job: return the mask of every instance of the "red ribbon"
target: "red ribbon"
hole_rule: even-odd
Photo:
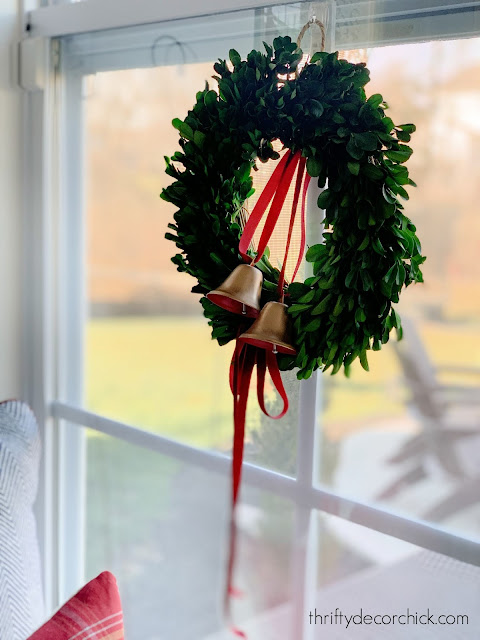
[[[239,244],[239,252],[245,261],[254,264],[261,259],[272,234],[279,216],[301,155],[299,151],[294,154],[290,151],[280,161],[269,179],[245,225]],[[256,256],[253,260],[246,254],[254,234],[266,210],[273,198],[273,201],[266,219],[264,228],[261,235]]]
[[[257,396],[260,407],[264,414],[273,419],[279,419],[285,415],[288,410],[288,400],[279,369],[276,354],[245,343],[237,338],[236,344],[230,367],[230,385],[234,399],[234,434],[232,464],[232,504],[230,526],[230,542],[227,573],[227,584],[225,602],[226,613],[230,618],[230,596],[240,595],[232,583],[236,546],[236,533],[235,514],[241,480],[243,462],[246,414],[249,390],[253,369],[257,366]],[[279,162],[259,198],[245,226],[239,245],[239,251],[245,261],[254,264],[261,259],[275,227],[295,172],[298,168],[284,259],[279,279],[278,288],[279,295],[283,301],[286,266],[300,193],[302,193],[301,214],[301,239],[298,258],[292,277],[292,282],[296,275],[303,257],[305,246],[305,203],[310,177],[306,172],[306,159],[302,157],[300,150],[294,153],[290,151]],[[264,395],[265,379],[268,370],[274,386],[283,401],[283,410],[277,415],[271,415],[266,409]],[[271,206],[261,236],[256,256],[252,259],[247,252],[254,234],[270,202]],[[245,633],[236,627],[231,627],[231,632],[240,637],[246,638]]]
[[[301,238],[297,262],[292,277],[291,282],[295,279],[304,255],[306,234],[305,227],[306,194],[309,186],[310,178],[309,174],[305,172],[306,166],[306,159],[302,157],[299,162],[299,166],[295,188],[289,227],[283,264],[279,279],[277,290],[283,300],[283,290],[285,279],[286,266],[296,214],[303,177],[305,176],[302,193],[301,216]]]

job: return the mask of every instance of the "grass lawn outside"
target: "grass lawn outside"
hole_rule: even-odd
[[[198,446],[218,448],[227,447],[231,437],[232,404],[228,381],[228,370],[232,349],[228,346],[223,349],[211,341],[207,324],[203,318],[158,317],[148,318],[123,317],[91,320],[87,326],[86,400],[89,410]]]
[[[226,450],[230,447],[232,434],[232,399],[228,384],[228,372],[233,344],[221,348],[210,339],[209,328],[203,317],[125,317],[90,320],[87,326],[86,403],[90,410],[197,446]],[[388,344],[379,352],[369,354],[370,372],[364,372],[356,362],[349,380],[341,374],[334,376],[325,375],[325,398],[323,414],[318,417],[329,437],[337,439],[343,434],[379,421],[404,415],[406,411],[407,391],[402,382],[402,371],[393,349]],[[422,323],[421,336],[432,359],[438,365],[454,365],[480,368],[480,326],[474,325],[458,328],[454,324]],[[259,425],[259,411],[252,399],[249,409],[248,420],[250,427]],[[458,374],[453,382],[466,382]]]

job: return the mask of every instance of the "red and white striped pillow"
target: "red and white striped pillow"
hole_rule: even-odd
[[[55,613],[51,618],[27,640],[124,640],[123,616],[120,598],[115,577],[109,572],[105,571],[87,584]]]

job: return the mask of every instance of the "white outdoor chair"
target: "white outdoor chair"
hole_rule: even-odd
[[[405,382],[410,394],[410,405],[421,423],[421,431],[404,442],[394,455],[389,458],[390,463],[404,466],[399,478],[381,491],[376,498],[382,500],[389,499],[407,487],[425,478],[431,472],[432,462],[440,471],[457,480],[458,489],[449,497],[422,515],[429,519],[440,520],[454,512],[477,501],[480,494],[480,369],[453,366],[434,368],[413,321],[403,317],[404,339],[393,345],[401,364]],[[443,373],[457,373],[477,376],[477,385],[450,385],[441,383],[437,376]]]

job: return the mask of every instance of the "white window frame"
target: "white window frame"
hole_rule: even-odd
[[[65,386],[64,365],[68,358],[82,359],[81,338],[84,313],[82,297],[71,293],[84,287],[81,269],[70,274],[74,281],[56,283],[56,266],[66,250],[80,266],[84,240],[82,229],[71,224],[83,207],[79,180],[82,158],[78,157],[78,176],[70,171],[65,191],[61,190],[62,140],[57,138],[59,119],[66,117],[81,121],[81,84],[78,79],[64,92],[68,103],[63,105],[54,94],[59,85],[52,80],[58,71],[56,37],[68,34],[187,18],[199,17],[199,9],[192,0],[178,0],[172,4],[155,0],[86,0],[78,3],[49,6],[29,12],[25,20],[26,30],[20,48],[20,83],[25,89],[25,184],[26,256],[25,289],[32,294],[25,297],[24,319],[25,355],[24,395],[37,414],[42,431],[44,446],[41,487],[37,508],[48,609],[55,609],[81,582],[83,558],[77,554],[82,547],[83,514],[81,509],[71,510],[70,504],[83,504],[83,430],[75,427],[86,427],[226,476],[230,473],[230,459],[214,452],[198,449],[80,408],[82,381],[69,379]],[[297,477],[290,477],[247,463],[244,467],[243,482],[291,500],[295,508],[295,526],[293,560],[293,591],[296,595],[293,638],[307,638],[309,630],[306,621],[316,549],[316,511],[328,513],[391,536],[480,567],[479,543],[423,521],[405,516],[349,498],[317,485],[315,452],[317,448],[317,405],[321,400],[319,376],[315,375],[300,386]],[[390,9],[382,14],[384,20],[402,20],[410,26],[402,42],[431,39],[450,33],[451,37],[467,33],[473,26],[466,10],[479,3],[433,0],[421,2],[391,0],[382,4]],[[337,24],[337,47],[346,48],[363,45],[372,39],[368,19],[376,2],[359,2],[349,14],[345,6],[339,8],[340,18]],[[201,16],[291,3],[284,0],[204,0],[201,4]],[[434,28],[428,17],[432,7],[437,9],[439,20]],[[376,43],[388,42],[388,30],[376,33]],[[64,219],[66,193],[69,199],[70,223]],[[68,127],[71,135],[80,135],[82,127]],[[350,27],[355,19],[358,25],[353,40]],[[71,565],[72,547],[77,550],[75,564]],[[448,16],[455,16],[454,25],[448,22]],[[465,6],[464,15],[454,11]]]

